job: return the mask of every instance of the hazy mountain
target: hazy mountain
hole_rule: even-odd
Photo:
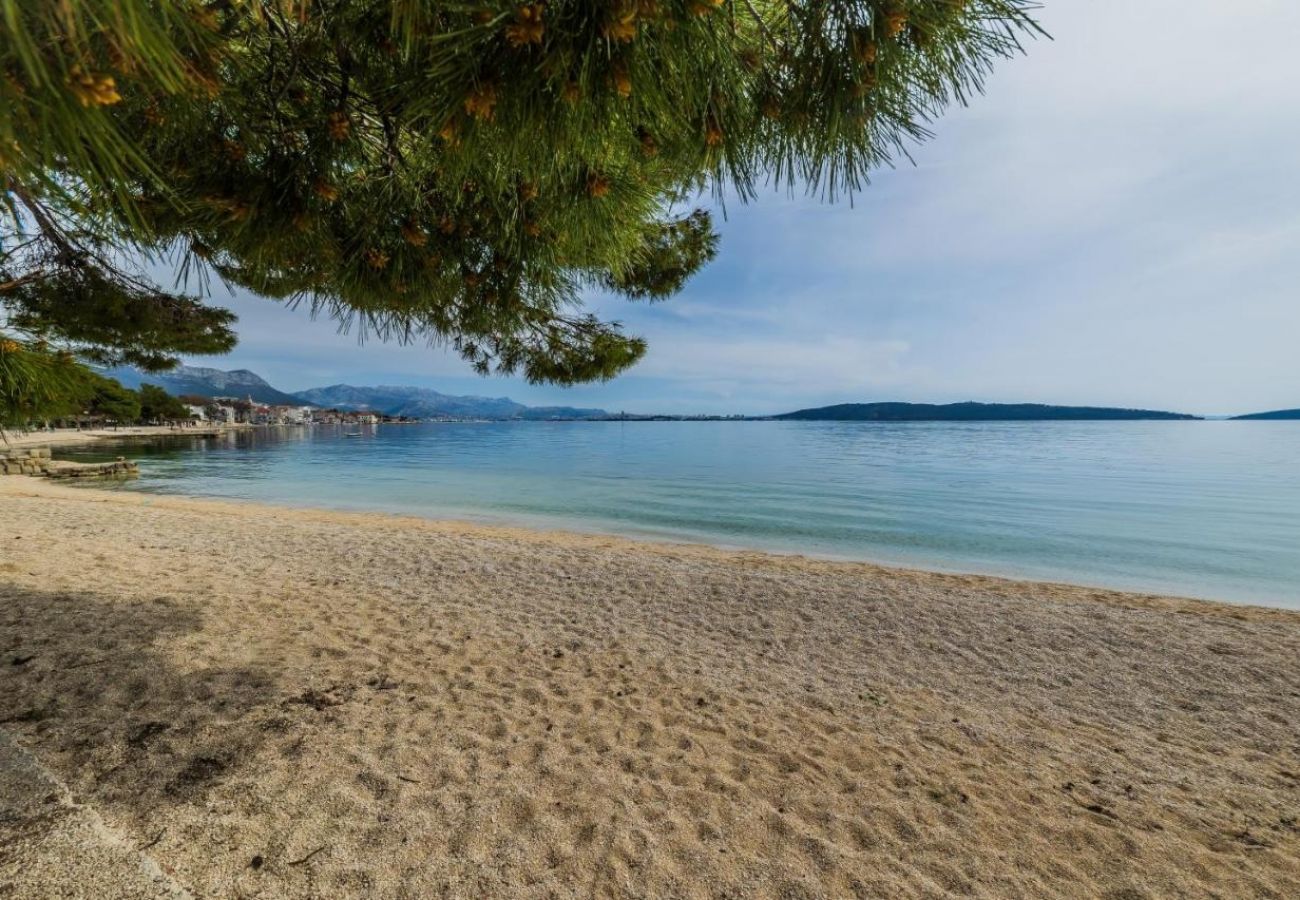
[[[406,386],[361,387],[341,384],[298,392],[296,396],[302,400],[320,406],[351,410],[369,410],[389,415],[428,418],[441,416],[471,418],[508,419],[588,418],[607,415],[603,410],[566,407],[529,407],[504,397],[497,398],[449,395],[431,389]]]
[[[1288,409],[1244,415],[1233,417],[1236,420],[1300,420],[1300,409]]]
[[[432,389],[404,386],[359,387],[344,384],[310,389],[296,394],[300,399],[320,406],[351,410],[364,410],[411,417],[453,416],[460,417],[513,418],[527,407],[505,398],[462,397],[446,395]]]
[[[446,395],[431,389],[406,386],[359,387],[341,384],[291,394],[276,389],[254,372],[242,369],[230,371],[183,365],[169,372],[149,375],[127,367],[108,370],[103,373],[132,388],[147,383],[159,385],[173,395],[189,394],[208,397],[250,397],[257,402],[276,405],[307,405],[348,410],[366,410],[388,415],[421,418],[440,417],[542,420],[556,418],[592,418],[608,415],[604,410],[560,406],[530,407],[506,398]]]
[[[886,402],[885,403],[845,404],[802,410],[775,416],[776,419],[803,420],[904,422],[909,421],[1033,421],[1056,420],[1084,421],[1089,420],[1192,420],[1200,417],[1170,412],[1112,408],[1056,406],[1037,404],[989,404],[968,402],[942,405]]]
[[[108,370],[104,373],[130,388],[138,388],[141,383],[156,384],[175,396],[190,394],[207,397],[220,397],[251,398],[256,402],[281,405],[303,405],[303,401],[293,395],[277,390],[254,372],[244,369],[225,371],[213,368],[181,365],[170,371],[152,374],[125,367]]]

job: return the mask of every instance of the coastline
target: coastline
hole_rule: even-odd
[[[1296,443],[1280,433],[1259,442],[1247,432],[1208,428],[1191,443],[1169,440],[1168,427],[1028,431],[1022,434],[995,427],[955,437],[943,429],[903,436],[776,422],[729,429],[691,422],[653,437],[634,436],[620,427],[447,424],[367,429],[362,439],[341,440],[348,428],[257,427],[213,439],[138,438],[58,450],[55,457],[99,462],[121,454],[141,460],[144,477],[133,490],[447,518],[534,528],[618,534],[637,540],[702,542],[719,547],[875,563],[884,566],[1066,583],[1095,588],[1300,609],[1300,557],[1288,550],[1300,537],[1293,510],[1300,507],[1300,483],[1288,477],[1300,463]],[[905,452],[917,440],[930,449],[925,455]],[[1052,448],[1069,447],[1064,460]]]
[[[1130,604],[1152,604],[1164,607],[1181,604],[1294,612],[1300,616],[1300,607],[1290,603],[1249,598],[1219,599],[1211,593],[1193,594],[1101,581],[1067,580],[1033,573],[931,560],[901,560],[878,556],[858,556],[732,543],[705,535],[663,533],[601,524],[585,525],[553,517],[479,513],[426,515],[381,509],[326,505],[316,502],[289,503],[210,495],[138,491],[96,488],[94,478],[70,489],[81,495],[89,490],[107,493],[124,502],[141,502],[147,505],[168,500],[209,505],[212,510],[231,504],[237,511],[252,508],[274,509],[286,513],[321,514],[331,517],[354,517],[358,523],[398,521],[446,532],[481,533],[529,540],[541,536],[559,540],[594,540],[599,545],[625,541],[631,551],[661,547],[689,552],[697,550],[743,561],[765,558],[837,566],[861,567],[865,574],[881,572],[956,578],[967,584],[972,580],[986,580],[995,585],[1043,586],[1085,592],[1101,602],[1114,602],[1115,596]],[[251,426],[258,428],[289,428],[297,426]]]
[[[164,425],[154,426],[130,426],[114,429],[56,429],[52,431],[5,431],[0,442],[0,450],[28,447],[52,447],[67,446],[155,437],[194,437],[221,434],[228,431],[249,429],[255,426],[236,423],[213,426],[207,425],[187,428]]]
[[[1276,605],[1227,601],[1056,580],[882,561],[720,544],[705,540],[569,527],[564,523],[541,522],[518,524],[486,518],[426,516],[387,511],[338,508],[308,504],[287,505],[248,499],[101,489],[89,482],[75,487],[33,477],[0,477],[0,496],[75,500],[175,510],[222,516],[277,516],[289,520],[347,525],[392,527],[474,539],[516,541],[567,548],[691,557],[782,572],[816,572],[823,569],[866,578],[888,576],[904,579],[950,581],[955,586],[1035,594],[1046,600],[1076,600],[1145,609],[1251,618],[1277,614],[1300,625],[1300,610]]]
[[[112,828],[142,845],[167,874],[202,896],[588,895],[639,896],[1153,896],[1186,893],[1288,895],[1300,889],[1300,750],[1293,738],[1300,711],[1300,612],[594,535],[80,488],[11,476],[0,481],[0,726]],[[0,853],[0,874],[23,885],[22,842]]]

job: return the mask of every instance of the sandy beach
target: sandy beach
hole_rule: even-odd
[[[148,425],[123,426],[119,428],[102,428],[82,429],[66,428],[27,431],[9,430],[0,434],[0,452],[13,448],[80,445],[146,437],[197,436],[217,430],[223,431],[253,427],[240,424],[228,424],[214,425],[204,424],[196,426]]]
[[[81,489],[0,477],[0,731],[20,758],[5,777],[33,786],[22,809],[0,818],[0,896],[141,896],[113,868],[128,859],[156,896],[237,897],[1085,897],[1300,897],[1300,613],[600,537]]]

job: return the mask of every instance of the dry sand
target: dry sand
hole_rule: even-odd
[[[240,429],[253,429],[256,425],[215,423],[202,423],[197,425],[124,425],[120,428],[58,428],[51,430],[32,430],[26,433],[15,430],[0,430],[0,452],[26,447],[68,446],[77,443],[96,443],[129,440],[142,437],[203,437],[215,430],[223,432]]]
[[[8,430],[0,431],[0,453],[7,449],[30,447],[63,446],[115,441],[146,437],[184,437],[199,436],[206,432],[254,427],[248,425],[203,423],[202,425],[190,427],[165,425],[151,426],[125,426],[118,428],[86,429],[62,428],[49,431],[41,430],[26,431]]]
[[[603,538],[85,490],[0,478],[0,718],[6,731],[115,834],[127,836],[167,877],[201,897],[1157,897],[1300,897],[1300,614],[1280,611]],[[0,826],[0,895],[43,896],[42,857]],[[89,886],[84,865],[73,879],[98,900],[123,894],[107,869]]]

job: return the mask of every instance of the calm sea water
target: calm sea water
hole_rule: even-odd
[[[372,427],[351,438],[338,428],[264,430],[205,440],[186,439],[66,452],[91,460],[124,452],[141,461],[142,477],[120,489],[248,499],[285,504],[373,510],[605,532],[1124,588],[1300,608],[1300,422],[1234,422],[910,424],[757,422],[615,423],[479,423]]]

